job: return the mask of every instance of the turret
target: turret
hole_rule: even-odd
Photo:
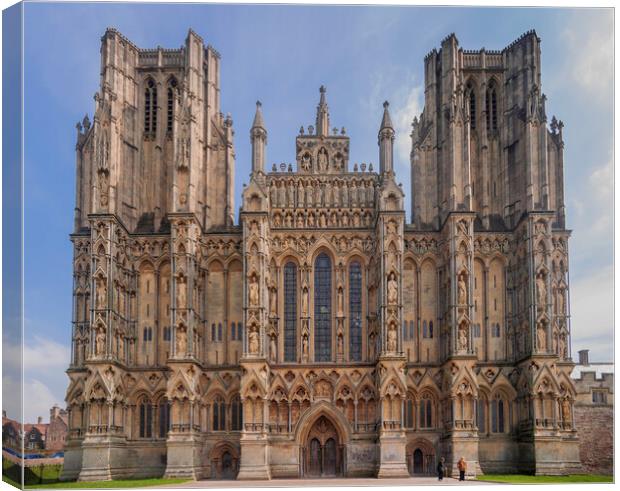
[[[326,90],[325,86],[320,86],[320,101],[317,107],[316,128],[317,136],[329,136],[329,114],[325,96]]]
[[[383,105],[384,109],[383,117],[378,136],[378,142],[380,149],[380,172],[383,174],[393,174],[393,148],[395,133],[388,108],[390,103],[386,100]]]
[[[252,147],[252,174],[260,174],[264,173],[265,157],[265,149],[267,141],[267,132],[265,128],[261,107],[262,105],[260,101],[256,101],[256,111],[252,127],[250,131],[250,136]]]

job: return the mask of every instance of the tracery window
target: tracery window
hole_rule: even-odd
[[[169,429],[170,419],[170,406],[167,399],[163,398],[159,404],[159,438],[166,438]]]
[[[471,85],[468,85],[469,94],[468,95],[469,110],[470,120],[470,125],[471,129],[476,129],[476,99],[475,94]]]
[[[487,131],[496,131],[497,129],[498,118],[497,113],[497,94],[496,89],[494,84],[491,84],[486,93],[486,121]]]
[[[297,266],[292,262],[288,262],[284,268],[284,361],[296,361],[296,356],[297,334],[296,328],[297,322]]]
[[[504,418],[504,401],[498,396],[492,400],[491,407],[491,431],[494,433],[502,433],[505,431]]]
[[[322,253],[315,259],[314,282],[314,310],[315,332],[315,357],[316,361],[330,361],[332,349],[332,328],[331,324],[332,308],[332,290],[331,267],[331,260],[327,254]]]
[[[485,416],[486,408],[486,399],[481,398],[477,400],[477,425],[479,433],[486,433],[486,414]]]
[[[173,131],[174,103],[174,96],[176,91],[177,83],[176,79],[172,78],[169,83],[169,86],[167,92],[167,132],[170,133]]]
[[[413,398],[410,395],[407,399],[406,403],[405,422],[405,427],[408,428],[413,428],[414,426],[414,408],[415,406]]]
[[[362,357],[362,273],[361,264],[357,261],[353,261],[349,268],[349,288],[350,330],[349,334],[350,342],[350,360],[355,361],[361,361]]]
[[[425,394],[420,401],[419,418],[419,424],[420,428],[433,428],[433,404],[430,395]]]
[[[157,122],[157,88],[155,82],[149,78],[146,84],[145,93],[145,102],[144,125],[144,132],[151,134],[156,132]]]
[[[238,395],[233,398],[231,405],[231,431],[237,431],[241,430],[242,426],[242,412],[243,414],[240,398]]]
[[[226,406],[224,400],[221,396],[216,396],[213,402],[213,431],[224,431],[226,427]]]
[[[139,409],[139,434],[140,438],[152,438],[153,413],[153,408],[148,399],[144,398],[140,400]]]

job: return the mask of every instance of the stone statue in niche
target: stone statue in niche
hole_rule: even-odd
[[[309,352],[308,351],[308,338],[307,334],[304,334],[302,338],[302,354],[304,359],[307,359],[308,357]]]
[[[342,356],[343,354],[344,349],[343,336],[342,333],[338,334],[337,349],[337,351],[338,355]]]
[[[566,333],[561,333],[559,339],[559,356],[562,360],[567,358],[567,348]]]
[[[392,271],[389,277],[387,285],[387,299],[389,305],[396,305],[398,302],[398,286],[395,275]]]
[[[303,208],[305,207],[305,191],[304,186],[302,181],[300,180],[298,184],[298,189],[297,193],[298,201],[298,207]]]
[[[369,337],[369,357],[370,361],[374,361],[374,360],[376,356],[376,339],[375,334],[376,333],[372,332]]]
[[[288,203],[287,202],[288,207],[295,207],[295,187],[293,181],[289,182],[287,187]]]
[[[338,316],[342,316],[344,312],[344,301],[343,288],[339,286],[338,291],[338,304],[337,302],[338,308]]]
[[[101,325],[97,330],[95,340],[95,354],[98,356],[103,356],[105,352],[105,343],[106,337],[105,328]]]
[[[305,196],[306,206],[308,207],[312,207],[314,206],[313,193],[313,186],[310,182],[306,187],[305,189],[305,193],[306,197]]]
[[[270,358],[272,361],[276,361],[277,351],[276,336],[277,335],[273,334],[270,337],[270,344],[269,349],[270,353],[269,354]]]
[[[389,325],[387,335],[387,350],[390,352],[397,352],[397,332],[396,325],[393,321]]]
[[[276,194],[277,190],[276,185],[272,183],[270,187],[270,204],[273,208],[277,206],[277,198]]]
[[[99,192],[99,197],[100,207],[106,207],[109,201],[108,196],[109,187],[108,180],[108,170],[100,170],[98,174]]]
[[[559,288],[558,291],[558,312],[556,312],[560,315],[565,315],[566,312],[565,307],[565,291],[563,288]]]
[[[571,416],[571,411],[570,402],[568,398],[564,398],[562,401],[561,406],[562,419],[564,423],[570,423],[572,419]]]
[[[545,276],[543,272],[540,272],[537,276],[536,280],[538,308],[543,311],[546,305],[547,295]]]
[[[537,340],[538,350],[541,351],[546,351],[546,330],[544,324],[542,322],[538,324],[537,329]]]
[[[251,306],[258,306],[259,302],[259,290],[258,279],[255,273],[251,275],[249,286],[249,300]]]
[[[186,308],[187,297],[186,294],[186,286],[185,277],[182,275],[178,277],[177,284],[177,308],[181,309]]]
[[[302,315],[306,317],[308,313],[309,295],[307,287],[304,287],[302,294]]]
[[[270,288],[270,313],[272,316],[276,316],[277,312],[277,291],[275,287]]]
[[[309,153],[306,152],[302,157],[301,160],[301,166],[302,170],[306,171],[310,171],[312,163],[312,159]]]
[[[328,157],[327,152],[325,148],[321,148],[321,149],[318,154],[318,171],[321,172],[326,172],[328,169]]]
[[[278,190],[277,188],[278,201],[278,205],[279,207],[283,207],[285,206],[286,196],[286,191],[284,182],[279,182],[278,180],[277,184]]]
[[[334,164],[334,169],[339,171],[343,170],[343,158],[340,154],[336,154],[336,155],[333,160]]]
[[[458,304],[461,305],[467,305],[467,287],[464,273],[459,276],[457,288],[458,286]]]
[[[349,195],[348,182],[344,181],[346,182],[343,182],[342,191],[342,206],[344,207],[348,207],[349,205]]]
[[[180,357],[184,356],[186,354],[187,346],[187,334],[185,326],[178,326],[176,334],[176,355]]]
[[[259,340],[258,329],[256,325],[252,325],[249,332],[248,339],[248,349],[251,354],[257,354],[259,350]]]
[[[106,279],[103,277],[99,277],[97,280],[97,292],[96,296],[97,302],[97,308],[102,309],[106,308],[107,300],[107,290]]]
[[[468,347],[468,337],[467,328],[465,324],[464,323],[459,326],[458,335],[458,350],[461,351],[467,351]]]

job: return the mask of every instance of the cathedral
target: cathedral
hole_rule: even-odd
[[[541,84],[541,41],[532,30],[500,51],[462,49],[453,33],[424,58],[425,105],[421,115],[411,114],[411,191],[397,184],[394,168],[394,130],[387,101],[378,111],[378,164],[349,163],[350,138],[344,127],[332,126],[325,87],[320,88],[315,122],[298,130],[294,163],[266,166],[268,127],[258,102],[250,133],[251,171],[235,223],[233,122],[220,108],[220,54],[191,29],[181,49],[140,49],[115,29],[107,29],[101,41],[101,75],[93,119],[77,123],[73,282],[72,350],[66,399],[69,425],[62,479],[95,480],[153,476],[244,480],[333,476],[386,478],[432,474],[443,456],[450,476],[463,456],[469,472],[564,474],[579,471],[579,443],[573,417],[575,387],[571,377],[568,258],[569,231],[565,227],[562,121],[547,118]],[[411,201],[411,217],[403,211],[406,195]]]

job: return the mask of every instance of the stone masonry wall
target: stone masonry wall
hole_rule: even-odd
[[[588,473],[605,474],[613,474],[613,406],[590,406],[576,405],[574,409],[575,422],[579,433],[580,457],[584,472]]]

